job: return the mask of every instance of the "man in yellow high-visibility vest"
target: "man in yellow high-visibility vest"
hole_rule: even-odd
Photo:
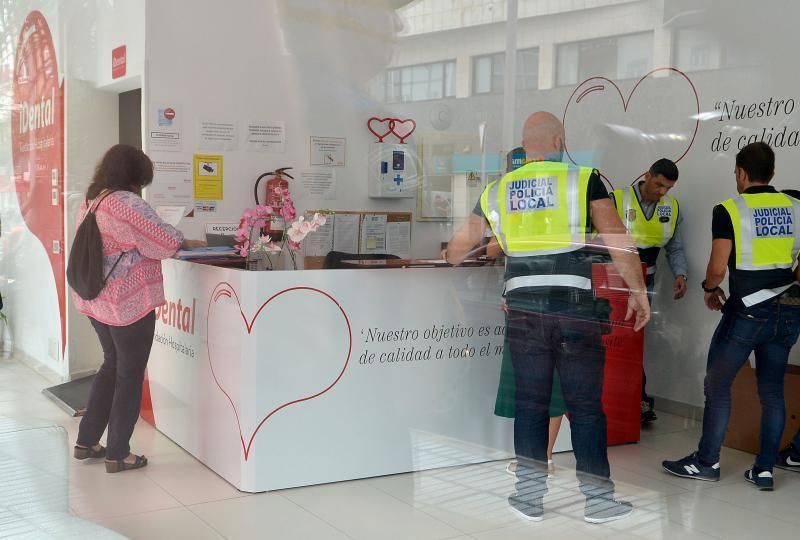
[[[681,460],[662,462],[666,471],[677,476],[715,482],[720,478],[720,451],[728,425],[731,407],[731,384],[750,354],[755,351],[757,384],[762,410],[759,453],[753,466],[745,472],[745,479],[761,490],[773,490],[773,472],[785,423],[784,376],[789,354],[800,333],[800,201],[776,190],[769,184],[774,174],[775,155],[766,142],[748,144],[737,154],[735,172],[739,196],[724,201],[713,209],[712,246],[706,277],[702,284],[707,308],[723,312],[709,348],[705,382],[705,403],[702,437],[697,451]],[[728,299],[720,287],[726,273],[730,269]]]
[[[584,519],[593,524],[627,517],[633,511],[630,503],[615,500],[607,454],[606,421],[601,402],[605,356],[601,336],[608,324],[607,312],[594,298],[591,278],[592,254],[585,248],[593,228],[598,231],[622,277],[631,289],[628,305],[628,319],[635,314],[635,330],[645,327],[650,314],[639,258],[596,170],[560,162],[565,143],[562,123],[550,113],[540,112],[530,115],[523,129],[523,144],[529,163],[487,186],[473,214],[450,240],[444,256],[450,264],[460,264],[475,246],[481,242],[487,223],[506,255],[505,294],[507,306],[507,334],[515,380],[515,408],[514,439],[517,458],[517,491],[508,498],[511,509],[527,520],[538,521],[543,517],[543,497],[547,492],[547,455],[550,400],[554,369],[559,371],[564,398],[570,415],[572,441],[576,459],[576,470],[586,501]]]
[[[675,299],[680,299],[686,294],[687,286],[688,266],[683,246],[681,227],[683,220],[677,199],[667,193],[677,184],[679,172],[675,163],[669,159],[663,158],[656,161],[644,175],[644,179],[627,188],[617,189],[612,192],[612,199],[622,220],[631,236],[647,269],[646,283],[649,296],[652,300],[655,281],[657,259],[662,248],[665,252],[668,264],[674,277],[673,290]],[[642,378],[641,419],[644,424],[657,419],[654,409],[654,400],[646,393],[646,376],[643,364]]]

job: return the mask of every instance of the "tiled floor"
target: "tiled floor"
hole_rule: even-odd
[[[741,478],[752,457],[739,451],[723,449],[721,482],[709,483],[678,479],[661,472],[660,461],[684,456],[697,444],[699,426],[678,417],[662,414],[659,420],[642,434],[642,443],[611,448],[612,473],[620,498],[632,501],[637,509],[631,518],[604,525],[587,525],[582,520],[582,504],[574,474],[574,456],[570,453],[555,456],[558,468],[545,501],[546,517],[540,524],[522,521],[509,512],[505,498],[513,489],[513,478],[505,473],[505,462],[422,472],[253,495],[240,493],[143,421],[137,426],[131,446],[149,457],[151,463],[145,470],[116,475],[105,474],[102,463],[69,462],[69,507],[74,514],[135,539],[321,539],[506,540],[538,538],[646,538],[651,540],[685,538],[765,538],[796,537],[800,522],[800,474],[776,471],[776,492],[759,493]],[[0,360],[0,417],[36,420],[66,428],[70,442],[74,441],[79,420],[68,417],[39,392],[48,383],[24,365],[10,360]],[[4,536],[0,519],[0,538]]]

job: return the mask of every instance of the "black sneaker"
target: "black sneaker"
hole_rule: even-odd
[[[641,400],[641,423],[643,424],[651,422],[657,420],[657,416],[654,410],[654,402],[652,398],[647,399],[649,400]]]
[[[633,505],[629,502],[597,497],[587,499],[586,503],[584,519],[587,523],[596,524],[600,524],[625,518],[632,514],[633,510]]]
[[[720,477],[720,464],[718,462],[712,466],[706,466],[700,463],[696,453],[676,461],[663,461],[662,466],[666,471],[676,476],[687,478],[691,478],[706,481],[718,481]]]
[[[755,466],[745,471],[744,476],[747,481],[753,483],[761,491],[772,491],[774,487],[773,476],[771,472],[758,469]]]
[[[775,467],[791,471],[800,472],[800,450],[791,443],[790,446],[783,450],[778,454],[778,458]]]
[[[539,522],[543,520],[543,498],[538,498],[525,501],[520,498],[516,492],[514,492],[508,497],[508,501],[511,511],[518,516],[528,521]]]

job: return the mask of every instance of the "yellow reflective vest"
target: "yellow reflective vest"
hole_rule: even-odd
[[[522,167],[506,174],[502,179],[489,184],[482,194],[480,200],[481,208],[499,244],[508,257],[540,256],[571,252],[583,248],[586,241],[588,206],[588,185],[593,169],[557,162],[542,161],[529,163]],[[588,278],[569,275],[517,276],[506,282],[506,292],[518,287],[553,286],[563,286],[590,289],[592,284]]]
[[[588,184],[593,168],[577,167],[562,163],[541,161],[530,163],[505,175],[502,179],[489,184],[481,196],[481,207],[502,249],[509,257],[546,255],[573,251],[584,247],[586,238],[587,198]]]
[[[735,270],[758,271],[780,269],[792,269],[800,253],[800,201],[779,192],[767,192],[765,193],[744,194],[726,200],[721,203],[730,216],[733,225],[735,245]],[[792,286],[792,283],[776,288],[759,290],[742,298],[742,302],[748,307],[768,300],[780,294]]]
[[[674,235],[677,222],[679,207],[675,198],[667,194],[658,201],[653,214],[650,219],[646,218],[637,197],[633,186],[623,189],[617,189],[612,192],[618,213],[630,234],[637,248],[644,249],[656,247],[660,248],[665,246]]]

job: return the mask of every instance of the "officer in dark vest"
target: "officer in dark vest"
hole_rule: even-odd
[[[632,504],[615,500],[607,454],[606,421],[601,402],[605,355],[601,336],[608,323],[607,312],[600,315],[592,290],[591,271],[593,256],[585,247],[594,227],[598,231],[631,292],[628,303],[628,318],[635,316],[634,328],[639,331],[649,321],[650,312],[638,254],[629,239],[597,171],[560,162],[564,146],[563,126],[552,114],[541,112],[531,115],[524,126],[523,144],[529,163],[487,186],[475,211],[449,242],[445,255],[450,264],[459,264],[482,239],[487,223],[506,256],[505,295],[508,308],[507,331],[516,386],[514,435],[517,458],[517,491],[508,498],[512,509],[527,520],[538,521],[543,518],[543,497],[547,492],[547,453],[550,399],[554,370],[558,369],[569,417],[577,472],[586,501],[584,519],[593,524],[624,518],[632,512]]]
[[[735,170],[738,196],[724,201],[713,209],[712,248],[704,286],[706,307],[723,313],[709,347],[705,385],[705,405],[702,437],[697,451],[681,460],[663,462],[664,469],[677,476],[716,482],[720,476],[719,457],[731,410],[731,385],[738,372],[754,350],[759,396],[762,408],[760,450],[752,467],[745,472],[745,479],[763,490],[773,490],[773,472],[785,423],[784,376],[789,354],[800,333],[800,267],[797,263],[800,252],[800,201],[769,186],[774,173],[775,154],[766,143],[757,142],[747,145],[737,154]],[[727,268],[730,272],[728,298],[721,287]]]

